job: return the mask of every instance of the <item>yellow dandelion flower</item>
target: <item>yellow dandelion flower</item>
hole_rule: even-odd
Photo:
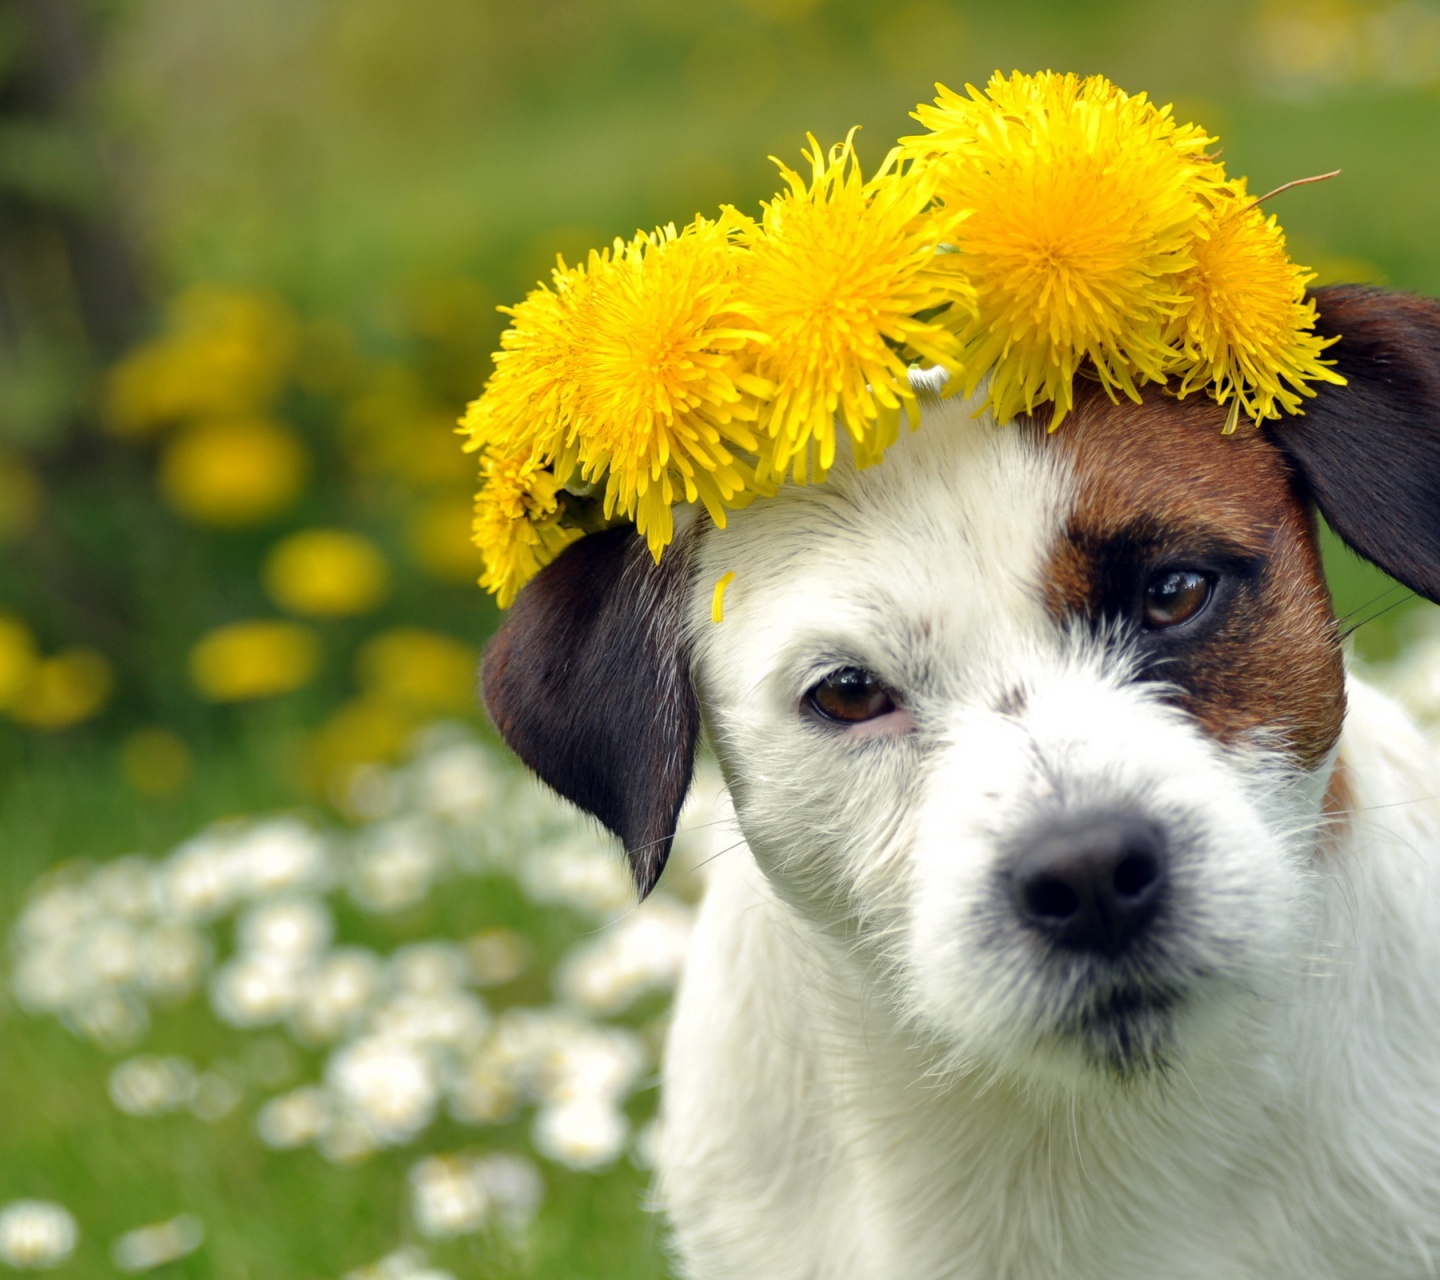
[[[28,679],[8,708],[10,716],[19,723],[40,731],[54,731],[67,728],[91,718],[103,708],[113,688],[113,677],[110,663],[101,653],[87,648],[72,648],[38,660],[30,671]]]
[[[657,560],[673,536],[672,505],[701,501],[717,524],[725,524],[724,509],[754,485],[753,471],[740,455],[757,447],[754,425],[761,397],[771,388],[748,367],[757,335],[739,319],[735,305],[741,251],[734,238],[750,224],[731,209],[718,220],[697,219],[678,233],[673,225],[615,244],[610,256],[592,255],[585,304],[575,312],[573,429],[581,474],[588,483],[604,480],[604,516],[632,519]]]
[[[295,690],[309,681],[318,669],[321,653],[318,638],[310,628],[293,623],[271,620],[234,622],[214,629],[198,641],[189,654],[189,670],[192,683],[201,695],[214,702],[240,701],[273,696]]]
[[[1166,108],[1157,108],[1142,95],[1130,97],[1102,78],[1047,74],[992,79],[984,95],[972,87],[966,98],[943,89],[935,105],[914,113],[933,132],[903,141],[908,153],[937,175],[938,196],[947,207],[969,214],[955,231],[958,264],[976,288],[976,304],[959,329],[967,395],[990,373],[990,402],[1002,422],[1052,400],[1056,425],[1071,408],[1073,375],[1087,360],[1109,393],[1138,398],[1137,384],[1163,381],[1170,361],[1166,330],[1185,300],[1175,278],[1193,264],[1192,243],[1206,209],[1204,197],[1224,176],[1203,151],[1211,140],[1195,126],[1177,126]]]
[[[168,305],[166,331],[126,355],[111,371],[106,390],[106,425],[118,434],[147,434],[175,422],[198,417],[237,416],[259,412],[272,402],[292,370],[299,349],[300,329],[297,319],[286,305],[269,295],[213,285],[201,285],[183,292]]]
[[[837,415],[853,440],[861,466],[876,461],[894,438],[902,409],[915,418],[906,357],[954,367],[959,347],[943,325],[917,315],[951,303],[968,310],[969,290],[938,243],[952,237],[958,217],[930,215],[933,181],[903,169],[893,152],[869,181],[864,179],[854,149],[852,135],[826,153],[810,135],[810,179],[780,164],[787,189],[765,205],[761,226],[749,233],[742,277],[746,314],[767,339],[757,357],[756,371],[777,386],[762,421],[773,442],[761,473],[792,471],[796,480],[822,479],[835,460]]]
[[[343,704],[308,738],[300,759],[302,780],[315,791],[327,797],[344,812],[356,817],[354,786],[366,766],[398,760],[420,726],[422,720],[409,709],[362,695]]]
[[[456,583],[474,583],[483,571],[484,563],[470,537],[474,515],[473,503],[467,495],[456,494],[432,499],[412,515],[406,527],[406,542],[410,554],[423,572],[440,581]]]
[[[29,629],[21,619],[11,614],[0,613],[0,710],[8,709],[26,688],[40,655],[35,640]]]
[[[461,433],[469,437],[463,446],[467,451],[488,447],[512,454],[522,449],[556,455],[562,451],[569,428],[575,381],[574,360],[576,349],[575,315],[582,305],[589,281],[584,267],[568,268],[561,259],[552,273],[554,289],[541,284],[516,306],[499,308],[511,317],[511,324],[501,335],[501,350],[493,354],[494,370],[481,396],[470,404],[460,423]]]
[[[1219,404],[1232,404],[1227,430],[1233,430],[1241,414],[1253,421],[1279,417],[1280,407],[1293,414],[1301,411],[1302,397],[1316,394],[1308,382],[1319,381],[1341,384],[1346,380],[1320,359],[1320,352],[1335,341],[1315,334],[1316,306],[1304,293],[1314,274],[1288,259],[1283,235],[1273,215],[1267,218],[1246,192],[1244,179],[1231,183],[1194,248],[1195,265],[1179,279],[1191,303],[1173,326],[1180,397],[1204,387]]]
[[[173,510],[197,523],[226,527],[240,527],[263,522],[281,513],[300,496],[310,462],[297,436],[286,427],[265,419],[243,419],[200,423],[183,429],[166,447],[159,461],[158,482],[162,494]]]
[[[164,728],[153,727],[138,730],[128,736],[121,745],[120,754],[121,770],[127,782],[141,794],[158,797],[172,794],[184,786],[193,773],[194,761],[189,749],[179,736]]]
[[[580,535],[582,531],[561,525],[560,480],[535,457],[508,458],[488,451],[481,459],[482,488],[477,495],[472,537],[482,553],[485,569],[479,583],[495,595],[501,608],[507,607],[524,584]]]
[[[390,589],[390,571],[384,557],[371,541],[356,532],[339,529],[310,529],[293,534],[279,542],[266,557],[262,573],[266,591],[278,605],[296,614],[340,618],[367,613],[379,604]]]
[[[356,661],[357,678],[366,697],[423,715],[462,714],[473,711],[476,705],[476,682],[479,654],[473,647],[445,634],[414,627],[400,627],[385,631],[369,640],[361,650]]]

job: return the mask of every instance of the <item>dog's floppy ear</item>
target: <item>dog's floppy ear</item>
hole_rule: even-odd
[[[1334,530],[1355,551],[1431,601],[1440,601],[1440,302],[1381,289],[1346,286],[1317,289],[1318,332],[1341,339],[1325,353],[1349,382],[1346,386],[1322,384],[1302,415],[1266,424],[1269,435],[1290,458],[1309,494]]]
[[[684,539],[671,546],[658,566],[635,531],[627,527],[590,534],[574,542],[523,589],[484,655],[481,686],[487,710],[510,748],[549,786],[598,819],[624,842],[642,898],[654,887],[669,855],[676,824],[692,773],[700,718],[683,635],[683,605],[688,578]]]

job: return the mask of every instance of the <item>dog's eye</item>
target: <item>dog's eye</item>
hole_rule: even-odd
[[[827,719],[844,723],[857,723],[872,720],[895,711],[897,707],[890,694],[871,673],[856,667],[847,667],[830,674],[809,690],[805,699],[814,710]]]
[[[1163,569],[1151,575],[1145,586],[1143,605],[1143,622],[1148,629],[1159,630],[1177,626],[1197,616],[1210,600],[1215,582],[1214,574],[1188,569]]]

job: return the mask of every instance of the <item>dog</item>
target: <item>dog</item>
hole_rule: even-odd
[[[1000,426],[920,373],[921,423],[865,471],[839,461],[824,484],[788,488],[733,515],[726,530],[692,517],[658,565],[629,528],[581,537],[524,590],[483,659],[483,696],[501,734],[532,770],[624,841],[642,895],[661,874],[702,733],[720,761],[740,836],[715,862],[672,1022],[664,1071],[658,1186],[680,1273],[695,1280],[1285,1280],[1440,1276],[1440,771],[1419,733],[1387,699],[1348,675],[1318,550],[1317,511],[1351,548],[1430,600],[1440,599],[1440,304],[1379,289],[1338,287],[1314,294],[1344,387],[1321,386],[1303,415],[1224,436],[1225,410],[1202,396],[1113,401],[1091,386],[1056,433],[1028,420]],[[711,596],[731,572],[719,623]]]

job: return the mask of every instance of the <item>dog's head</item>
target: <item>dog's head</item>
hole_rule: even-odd
[[[778,894],[863,966],[863,982],[955,1063],[1027,1072],[1097,1068],[1127,1074],[1162,1064],[1201,1020],[1244,1023],[1256,995],[1301,966],[1311,868],[1324,851],[1322,812],[1346,704],[1340,643],[1317,551],[1315,508],[1360,553],[1430,599],[1440,597],[1440,306],[1377,290],[1322,291],[1321,329],[1345,335],[1332,352],[1350,385],[1323,388],[1302,417],[1221,438],[1224,412],[1208,400],[1148,396],[1142,406],[1089,394],[1054,436],[1025,423],[999,429],[958,401],[926,400],[923,425],[864,472],[839,464],[824,485],[788,489],[735,514],[725,531],[696,520],[657,566],[628,529],[583,537],[526,588],[485,658],[484,697],[501,732],[529,767],[624,840],[642,893],[661,874],[703,721],[728,780],[745,840]],[[732,571],[721,624],[711,622],[712,588]]]

